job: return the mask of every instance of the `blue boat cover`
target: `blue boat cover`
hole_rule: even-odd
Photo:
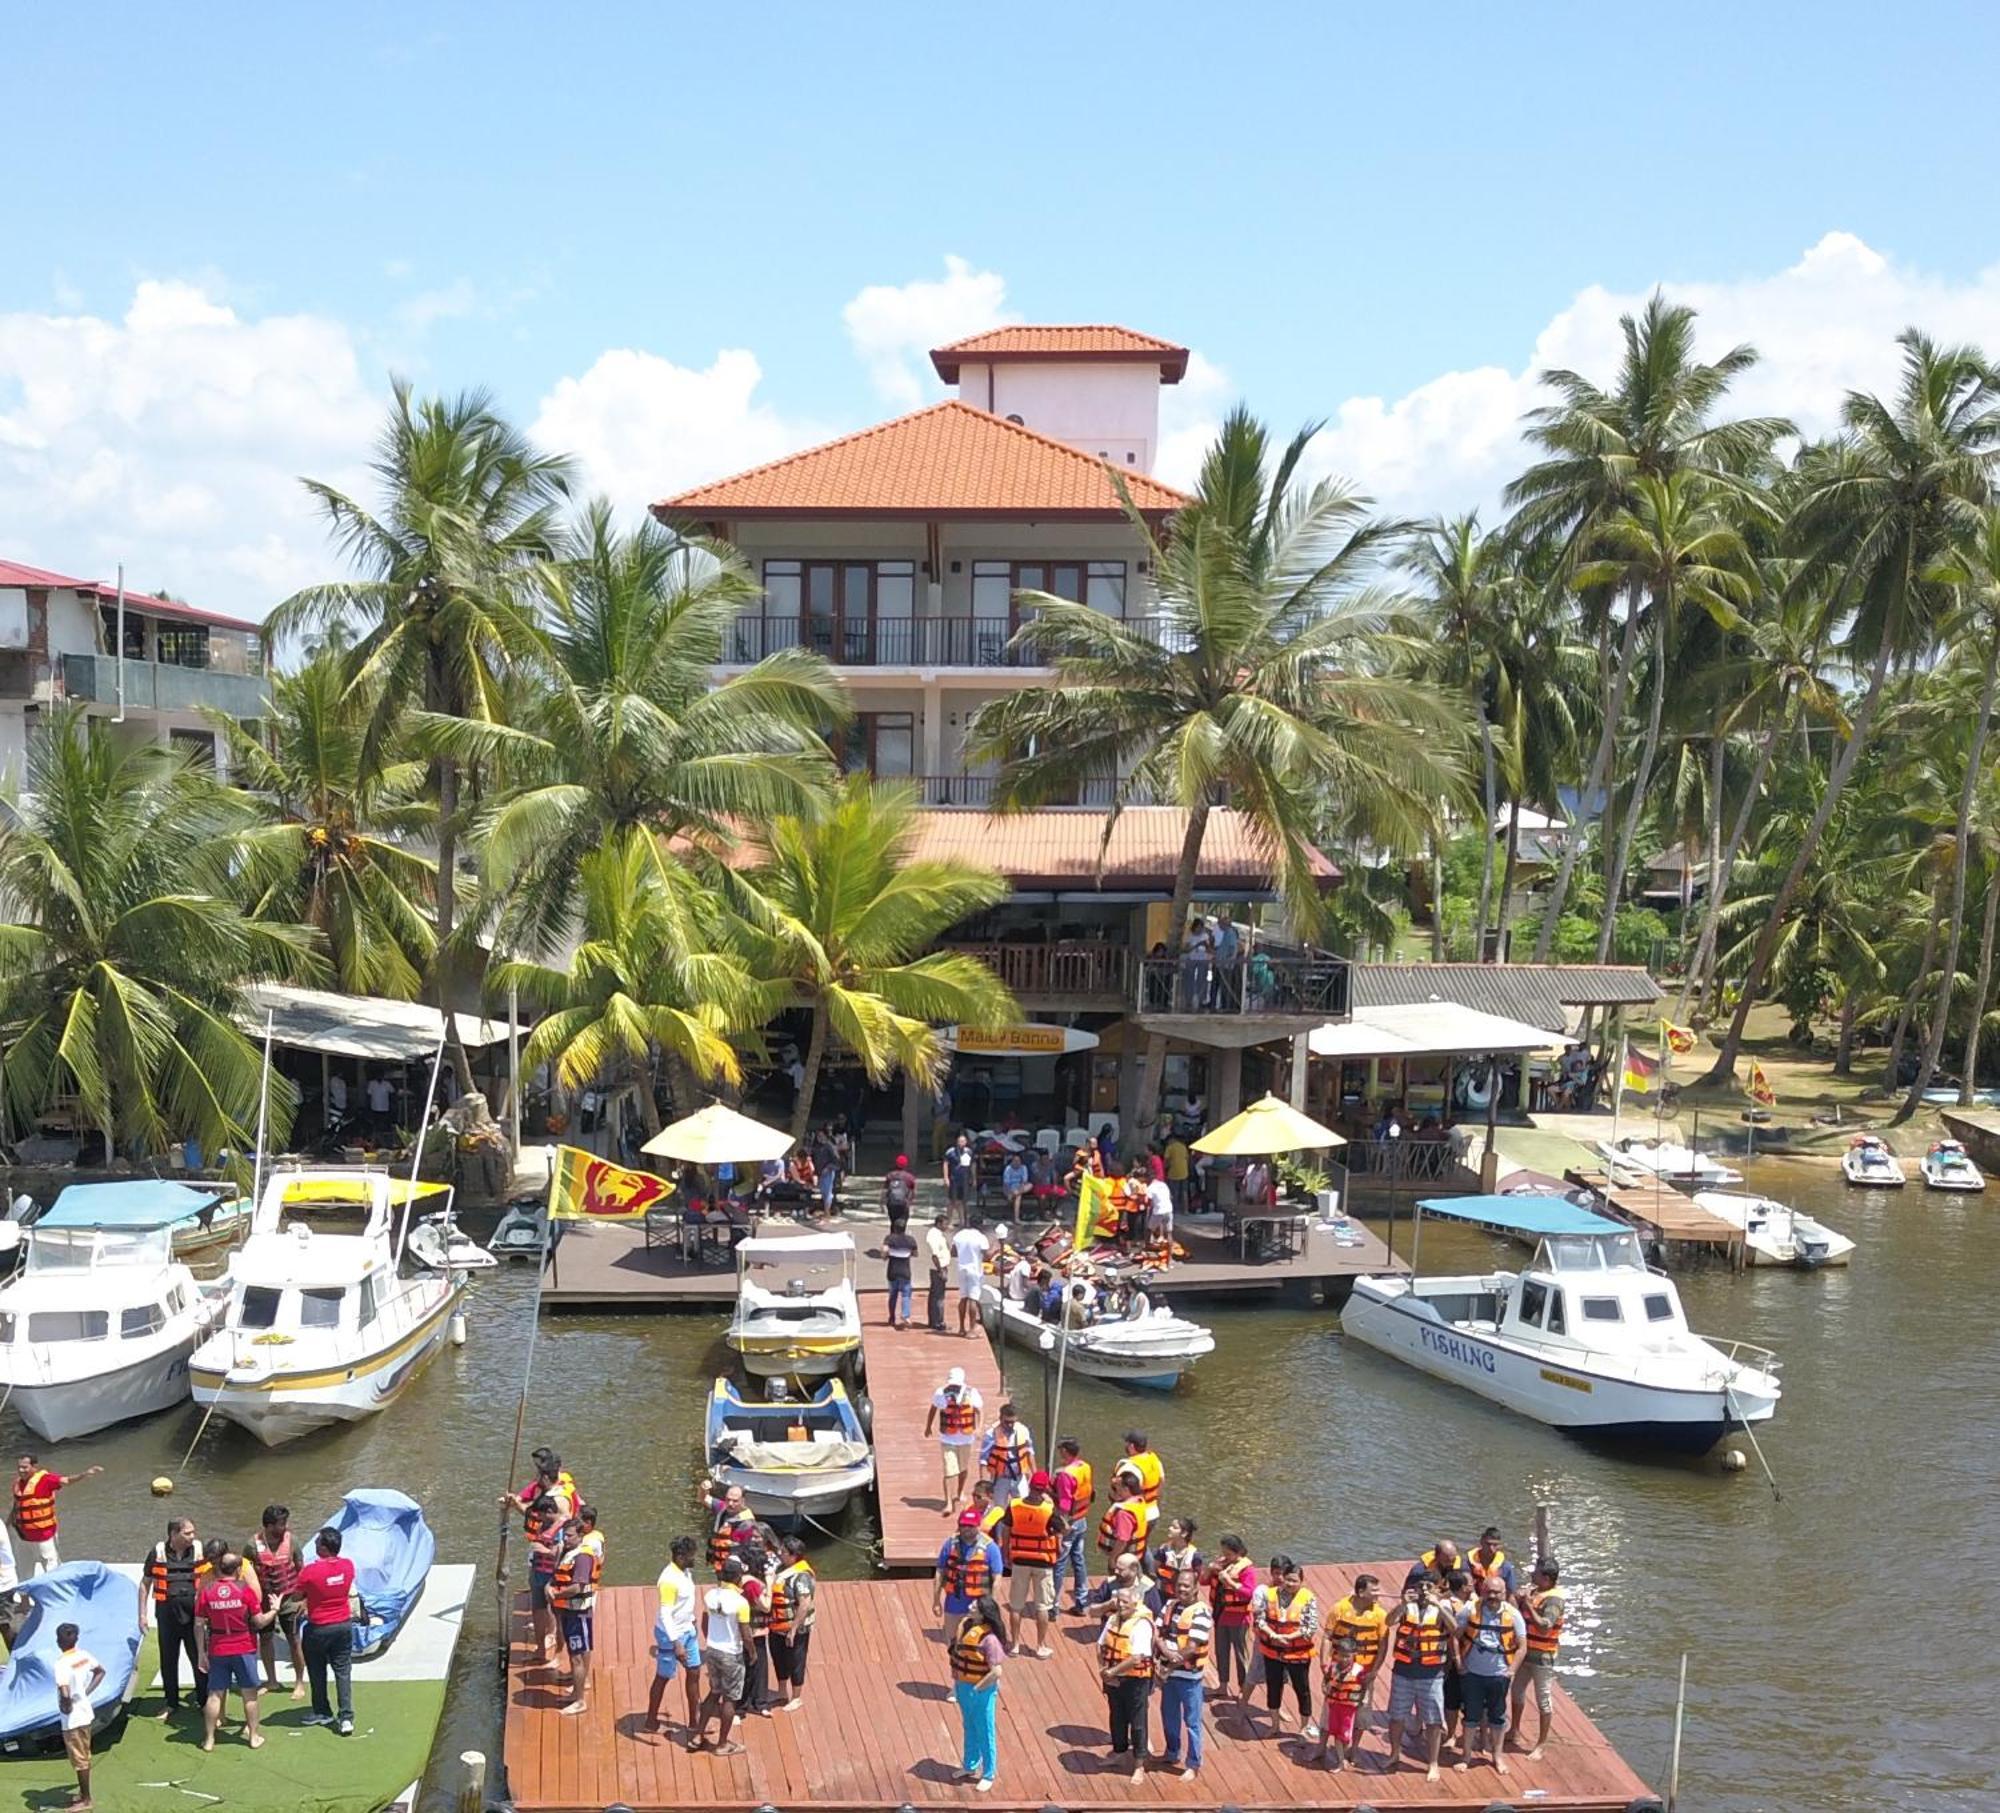
[[[352,1561],[356,1569],[355,1589],[369,1618],[353,1625],[354,1654],[371,1655],[387,1647],[402,1626],[422,1589],[435,1555],[435,1539],[416,1500],[391,1489],[357,1488],[349,1492],[326,1523],[342,1533],[342,1556]]]
[[[33,1607],[15,1642],[8,1665],[0,1673],[0,1742],[59,1724],[60,1710],[53,1671],[59,1653],[55,1631],[67,1621],[78,1624],[81,1646],[105,1668],[105,1678],[91,1700],[99,1716],[114,1709],[132,1687],[140,1641],[138,1628],[139,1586],[100,1561],[74,1561],[20,1583],[18,1590]]]
[[[216,1188],[199,1188],[166,1179],[136,1179],[128,1181],[70,1185],[64,1188],[35,1225],[52,1228],[110,1228],[143,1230],[169,1226],[195,1216],[218,1200]]]
[[[1624,1232],[1624,1223],[1556,1196],[1494,1194],[1435,1198],[1419,1200],[1417,1207],[1428,1214],[1470,1221],[1533,1237]]]

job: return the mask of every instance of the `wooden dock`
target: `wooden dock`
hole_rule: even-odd
[[[1668,1247],[1715,1249],[1733,1264],[1741,1263],[1744,1231],[1693,1201],[1691,1197],[1658,1182],[1623,1187],[1612,1183],[1604,1172],[1578,1170],[1568,1174],[1569,1181],[1591,1189],[1601,1198],[1608,1213]]]
[[[592,1813],[619,1801],[642,1813],[676,1810],[825,1809],[1115,1808],[1348,1810],[1363,1802],[1413,1813],[1474,1813],[1494,1800],[1566,1813],[1618,1813],[1646,1787],[1559,1685],[1549,1751],[1539,1763],[1513,1756],[1505,1780],[1483,1764],[1430,1785],[1411,1763],[1387,1774],[1381,1729],[1367,1737],[1360,1768],[1333,1774],[1307,1764],[1316,1742],[1243,1738],[1233,1720],[1208,1717],[1203,1771],[1195,1783],[1155,1770],[1135,1784],[1126,1769],[1109,1767],[1106,1713],[1094,1666],[1095,1626],[1065,1618],[1051,1660],[1010,1659],[1001,1680],[997,1787],[985,1796],[955,1784],[961,1731],[928,1582],[824,1582],[804,1706],[799,1712],[743,1722],[741,1756],[689,1755],[679,1736],[642,1730],[653,1666],[649,1648],[657,1599],[651,1587],[614,1587],[599,1594],[591,1704],[581,1717],[562,1716],[563,1692],[555,1667],[529,1658],[523,1599],[508,1675],[503,1748],[509,1802],[523,1813]],[[1406,1563],[1315,1566],[1307,1575],[1324,1601],[1338,1595],[1363,1567],[1389,1580],[1400,1576]],[[670,1684],[662,1711],[677,1720],[684,1704],[678,1682]]]
[[[993,1420],[1003,1396],[1001,1374],[984,1330],[971,1338],[935,1333],[920,1324],[899,1330],[889,1328],[872,1303],[863,1341],[867,1393],[873,1407],[873,1432],[883,1563],[890,1570],[932,1573],[939,1545],[951,1531],[944,1518],[939,1443],[923,1436],[926,1412],[951,1367],[964,1367],[968,1384],[982,1396],[982,1429]],[[955,1330],[956,1296],[948,1299],[947,1315]]]

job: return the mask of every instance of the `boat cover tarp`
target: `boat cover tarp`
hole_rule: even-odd
[[[1624,1223],[1555,1196],[1494,1194],[1421,1199],[1416,1206],[1427,1214],[1469,1221],[1533,1237],[1623,1232]]]
[[[845,1233],[824,1233],[794,1237],[751,1237],[738,1242],[736,1250],[739,1262],[766,1265],[797,1263],[812,1265],[841,1264],[853,1258],[856,1250],[852,1237]]]
[[[22,1583],[17,1590],[32,1603],[32,1611],[15,1644],[8,1664],[0,1674],[0,1741],[58,1724],[60,1712],[53,1670],[59,1652],[55,1632],[66,1621],[78,1624],[81,1646],[105,1667],[105,1679],[91,1699],[99,1715],[113,1708],[131,1689],[140,1645],[138,1584],[98,1561],[74,1561]]]
[[[399,1491],[375,1488],[351,1489],[327,1523],[342,1533],[342,1556],[355,1563],[355,1590],[369,1616],[354,1626],[354,1650],[359,1655],[373,1654],[386,1647],[408,1615],[422,1589],[435,1555],[435,1540],[416,1501]]]
[[[862,1465],[868,1458],[870,1450],[868,1442],[846,1440],[830,1434],[820,1439],[771,1441],[756,1441],[749,1432],[724,1429],[716,1442],[716,1452],[730,1465],[761,1471],[801,1472],[842,1469]]]
[[[219,1195],[216,1187],[200,1188],[166,1179],[136,1179],[75,1185],[65,1187],[35,1225],[48,1228],[107,1228],[145,1230],[168,1226],[195,1217],[215,1203]]]

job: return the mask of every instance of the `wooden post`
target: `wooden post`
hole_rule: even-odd
[[[1671,1759],[1666,1798],[1667,1813],[1674,1813],[1677,1805],[1678,1783],[1685,1713],[1687,1674],[1687,1655],[1684,1651],[1680,1661],[1678,1689],[1674,1714]]]
[[[1537,1565],[1549,1559],[1548,1510],[1547,1504],[1537,1504],[1534,1516],[1534,1554]]]
[[[460,1762],[464,1771],[457,1803],[458,1813],[482,1813],[487,1771],[487,1758],[483,1753],[475,1750],[461,1752]]]

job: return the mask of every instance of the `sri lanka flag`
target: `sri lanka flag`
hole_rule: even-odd
[[[1669,1052],[1676,1056],[1685,1056],[1693,1050],[1697,1041],[1694,1031],[1663,1020],[1661,1024],[1662,1037]]]
[[[1624,1061],[1624,1085],[1627,1091],[1638,1093],[1649,1093],[1657,1086],[1660,1064],[1632,1048],[1627,1042]]]
[[[1775,1106],[1777,1099],[1774,1089],[1760,1063],[1753,1058],[1750,1062],[1747,1089],[1752,1100],[1760,1106],[1768,1107]]]
[[[615,1165],[580,1148],[559,1145],[549,1180],[548,1212],[552,1220],[602,1221],[636,1219],[666,1199],[674,1187],[664,1178]]]

